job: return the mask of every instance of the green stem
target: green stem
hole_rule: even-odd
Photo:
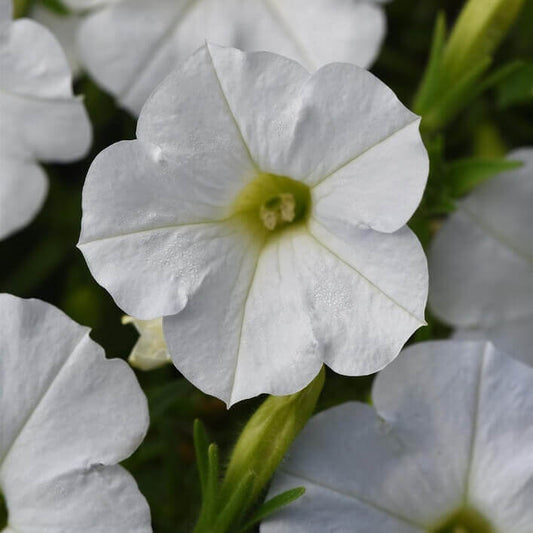
[[[206,456],[206,437],[199,423],[195,425],[195,437],[202,488],[203,501],[200,516],[193,533],[226,533],[230,531],[236,531],[251,509],[259,503],[259,499],[276,469],[292,443],[312,415],[325,381],[325,372],[323,367],[313,381],[304,390],[291,395],[279,397],[269,396],[246,424],[233,450],[222,484],[218,485],[218,458],[215,447],[209,446],[209,457]]]

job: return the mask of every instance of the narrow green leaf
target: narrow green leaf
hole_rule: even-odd
[[[209,533],[226,533],[229,531],[234,531],[235,524],[237,524],[246,510],[249,506],[252,495],[252,489],[254,485],[256,476],[253,472],[250,472],[242,478],[225,505],[218,515],[216,522],[209,531]]]
[[[204,493],[203,501],[205,509],[204,512],[206,516],[206,521],[209,523],[216,512],[216,508],[219,484],[219,476],[220,472],[218,446],[213,443],[209,445],[208,452],[208,456],[207,477],[205,495]]]
[[[444,12],[440,12],[437,17],[434,30],[431,50],[430,55],[423,78],[414,100],[413,109],[417,114],[422,114],[438,90],[441,84],[441,75],[442,53],[445,44],[446,34],[446,18]]]
[[[507,64],[493,72],[482,81],[479,85],[474,95],[475,96],[479,95],[504,81],[520,70],[524,63],[519,60],[517,60]]]
[[[244,533],[258,523],[268,516],[298,499],[305,493],[305,487],[298,487],[286,491],[263,503],[256,511],[244,526],[239,531],[239,533]]]
[[[533,101],[533,61],[528,62],[523,62],[518,69],[513,72],[498,84],[497,91],[497,96],[498,106],[503,109],[519,104],[528,103]]]
[[[207,487],[209,470],[208,467],[209,461],[208,457],[209,453],[208,450],[209,446],[207,434],[204,426],[200,420],[196,419],[194,422],[193,433],[197,467],[200,479],[202,497],[204,500],[207,492]]]
[[[469,158],[455,161],[449,164],[446,171],[446,179],[454,197],[462,196],[470,192],[476,187],[493,176],[502,172],[514,169],[521,166],[522,162],[503,159]]]
[[[427,133],[437,131],[447,125],[456,116],[458,112],[469,104],[474,96],[479,95],[479,81],[483,75],[488,69],[492,62],[491,58],[487,56],[484,60],[480,62],[460,80],[459,80],[450,88],[445,91],[443,97],[436,100],[434,105],[424,114],[421,129]]]

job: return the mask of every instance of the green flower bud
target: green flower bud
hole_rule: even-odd
[[[250,493],[250,502],[254,502],[269,481],[277,467],[295,438],[303,428],[313,413],[325,379],[325,373],[323,368],[310,385],[301,391],[291,395],[279,397],[271,396],[265,401],[247,423],[233,450],[221,491],[222,500],[226,501],[241,481],[252,473],[255,477]]]
[[[469,0],[463,9],[454,27],[443,53],[443,68],[449,80],[457,81],[469,73],[472,69],[492,56],[496,49],[507,34],[511,26],[517,17],[524,3],[524,0]]]

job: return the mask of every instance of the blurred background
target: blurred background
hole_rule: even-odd
[[[36,297],[54,304],[80,323],[92,328],[92,337],[105,348],[108,357],[127,357],[138,336],[133,327],[121,325],[121,312],[106,291],[93,280],[76,245],[80,228],[82,187],[87,170],[95,155],[114,142],[135,137],[135,119],[122,110],[87,77],[81,77],[75,84],[75,94],[82,94],[94,127],[94,144],[88,157],[75,164],[46,166],[51,185],[45,206],[32,224],[10,238],[0,242],[0,291],[24,297]],[[260,402],[261,398],[240,403],[227,412],[223,403],[201,393],[185,380],[172,365],[152,372],[136,372],[149,401],[151,416],[151,428],[147,438],[135,455],[124,464],[137,480],[151,507],[155,533],[178,533],[192,531],[200,500],[192,438],[192,426],[194,418],[202,418],[212,438],[222,447],[222,457],[226,456],[244,423]],[[489,157],[494,146],[509,148],[533,144],[533,111],[531,85],[533,66],[533,1],[528,1],[520,18],[496,56],[496,65],[502,65],[514,59],[524,59],[525,66],[477,101],[455,122],[450,125],[444,138],[444,155],[448,160],[477,154]],[[436,14],[443,10],[451,24],[464,2],[457,0],[395,0],[387,5],[388,33],[381,54],[372,71],[395,91],[404,104],[410,106],[427,60]],[[373,378],[346,378],[329,373],[319,405],[319,410],[350,399],[367,400]],[[446,209],[439,210],[437,201],[429,212],[423,204],[411,224],[425,245]],[[428,316],[429,326],[417,333],[416,340],[446,337],[448,330]],[[427,195],[442,194],[435,177],[428,185]],[[47,0],[42,4],[54,7],[58,2]]]

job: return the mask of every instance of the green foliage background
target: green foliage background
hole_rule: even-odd
[[[87,78],[82,78],[75,86],[76,93],[85,95],[85,102],[93,123],[95,140],[90,155],[82,161],[72,165],[49,165],[50,189],[44,209],[30,226],[0,244],[0,291],[24,297],[36,297],[53,303],[77,321],[93,328],[92,337],[104,347],[109,357],[127,357],[137,337],[134,328],[120,325],[121,312],[107,293],[92,278],[76,245],[81,219],[81,193],[85,175],[94,156],[113,142],[134,138],[135,121]],[[139,380],[149,399],[151,418],[151,429],[144,443],[126,465],[136,478],[151,507],[155,533],[178,533],[192,531],[200,500],[192,437],[193,420],[198,417],[204,421],[212,439],[219,442],[224,458],[246,421],[262,399],[243,402],[227,411],[222,403],[201,393],[180,376],[176,369],[169,367],[148,373],[138,373]],[[498,156],[498,150],[533,144],[533,38],[533,3],[529,0],[518,22],[496,56],[495,65],[502,65],[514,59],[524,59],[526,65],[468,108],[461,118],[450,125],[444,137],[443,156],[446,161],[475,155]],[[372,71],[393,89],[407,106],[411,104],[422,75],[429,51],[436,14],[442,10],[451,24],[464,2],[457,0],[395,0],[387,6],[389,31],[382,52]],[[430,200],[413,219],[412,226],[426,245],[447,209],[448,201],[440,170],[434,164],[426,196]],[[350,399],[368,400],[372,377],[347,378],[328,373],[326,385],[319,404],[319,410]],[[429,317],[429,326],[416,334],[417,340],[444,337],[449,331]]]

